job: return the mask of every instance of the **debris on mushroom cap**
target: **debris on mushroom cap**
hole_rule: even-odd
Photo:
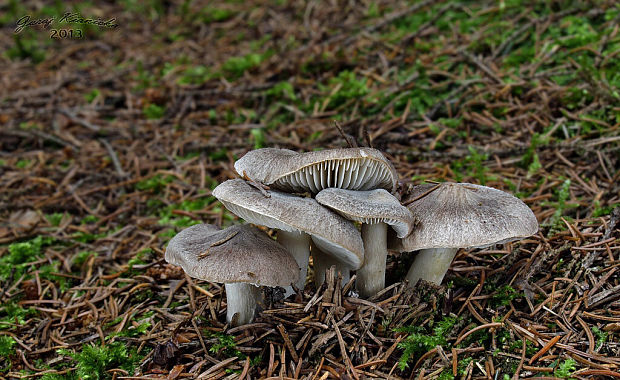
[[[319,203],[332,209],[350,220],[368,224],[381,223],[385,223],[391,226],[396,232],[398,237],[401,238],[409,234],[415,222],[415,219],[409,210],[404,206],[392,195],[384,189],[378,189],[366,191],[358,191],[335,188],[329,188],[323,190],[316,195],[316,199]]]
[[[533,212],[524,202],[510,194],[494,188],[466,183],[443,183],[438,185],[426,184],[414,187],[408,198],[413,199],[419,198],[407,206],[419,222],[415,229],[401,241],[400,251],[410,251],[431,248],[459,248],[482,247],[506,242],[533,235],[538,231],[538,222]]]
[[[268,191],[270,198],[266,197],[258,190],[240,179],[232,179],[224,182],[215,188],[212,194],[222,202],[227,209],[248,222],[269,227],[291,232],[304,232],[310,234],[319,246],[330,247],[329,252],[343,262],[355,269],[359,268],[363,262],[363,243],[359,232],[352,223],[339,215],[322,206],[312,198],[300,197],[272,190]]]
[[[165,253],[166,262],[182,267],[186,273],[192,277],[220,283],[231,283],[244,282],[264,286],[287,286],[297,281],[299,272],[297,264],[287,250],[256,227],[249,225],[237,225],[221,230],[214,226],[206,224],[198,224],[185,229],[170,240]]]
[[[370,148],[358,148],[338,149],[301,153],[285,149],[269,148],[263,148],[251,151],[235,162],[235,168],[240,177],[246,175],[253,180],[260,182],[280,190],[290,192],[310,192],[315,194],[323,189],[331,187],[343,188],[355,190],[365,190],[383,188],[391,192],[395,191],[399,179],[393,166],[383,155],[380,151]]]

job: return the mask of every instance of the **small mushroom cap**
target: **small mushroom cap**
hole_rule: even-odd
[[[253,180],[266,184],[276,189],[288,192],[310,192],[315,194],[323,189],[331,187],[343,188],[355,190],[365,190],[383,188],[391,192],[395,191],[399,179],[393,166],[383,155],[380,151],[370,148],[359,148],[337,149],[299,153],[286,149],[264,148],[251,151],[235,162],[235,169],[240,176],[246,175]]]
[[[167,247],[165,254],[166,261],[172,264],[181,266],[186,273],[192,277],[219,283],[237,283],[241,282],[264,286],[287,286],[297,281],[299,274],[297,263],[286,249],[257,228],[250,225],[237,225],[221,230],[212,225],[204,224],[198,224],[185,229],[172,238]]]
[[[360,233],[350,221],[322,206],[312,198],[300,197],[272,190],[266,192],[271,196],[267,197],[257,189],[240,179],[232,179],[224,182],[215,188],[212,194],[222,202],[227,209],[250,223],[291,232],[302,232],[310,234],[317,245],[343,262],[356,269],[362,265],[364,248]]]
[[[432,248],[478,248],[519,239],[535,234],[538,230],[538,222],[533,212],[524,202],[510,194],[494,188],[466,183],[443,183],[439,185],[427,184],[414,187],[408,198],[412,200],[418,198],[407,206],[419,223],[408,236],[401,240],[400,252]]]
[[[397,232],[397,237],[401,238],[409,234],[415,223],[415,219],[411,213],[405,206],[401,205],[398,199],[383,189],[378,189],[366,191],[358,191],[335,188],[329,188],[323,190],[316,195],[316,200],[321,204],[334,210],[347,219],[368,224],[381,223],[385,223],[391,226]]]

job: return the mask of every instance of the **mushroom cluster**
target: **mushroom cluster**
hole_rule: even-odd
[[[301,153],[285,149],[265,148],[249,152],[235,163],[235,169],[240,176],[251,181],[247,182],[241,179],[228,180],[214,189],[213,195],[221,201],[227,209],[248,222],[277,230],[277,241],[290,251],[297,262],[299,269],[299,279],[295,285],[299,290],[304,288],[309,258],[311,251],[315,265],[315,280],[318,286],[324,277],[324,270],[334,264],[342,274],[344,279],[348,279],[349,271],[360,269],[369,253],[365,246],[371,244],[363,241],[362,236],[380,236],[382,231],[360,234],[353,221],[362,222],[366,224],[383,223],[385,216],[380,215],[383,209],[369,205],[364,208],[372,213],[355,214],[360,212],[353,207],[352,213],[339,209],[339,202],[329,202],[329,192],[336,189],[347,190],[349,195],[367,198],[366,192],[379,190],[381,195],[371,197],[370,202],[376,201],[380,198],[391,198],[392,204],[396,204],[410,214],[389,191],[395,191],[398,179],[395,169],[379,150],[368,148],[338,149]],[[379,288],[383,287],[387,246],[385,232],[382,241],[383,265],[376,270],[381,279]],[[357,203],[356,198],[346,201],[347,195],[340,195],[341,200],[350,205]],[[364,275],[358,274],[358,285],[365,282]],[[293,294],[293,287],[286,287],[286,295]],[[401,217],[388,215],[390,221]]]
[[[212,226],[201,225],[188,228],[173,238],[166,251],[166,260],[183,267],[189,275],[226,284],[227,300],[227,320],[232,323],[248,323],[253,317],[259,294],[253,285],[284,286],[287,296],[304,287],[310,253],[313,257],[317,287],[324,281],[325,270],[334,264],[347,282],[351,270],[357,270],[356,288],[362,297],[372,296],[384,288],[388,247],[401,252],[419,251],[406,278],[413,287],[421,279],[440,284],[459,248],[485,247],[529,236],[537,232],[538,224],[533,212],[518,198],[497,189],[466,183],[425,184],[413,187],[402,204],[394,195],[399,178],[393,166],[378,150],[370,148],[338,149],[301,153],[285,149],[265,148],[249,152],[235,163],[234,168],[242,179],[233,179],[223,182],[213,190],[213,194],[229,210],[249,223],[277,230],[277,243],[255,227],[237,226],[221,231]],[[226,270],[215,269],[215,261]],[[361,234],[355,223],[361,224]]]

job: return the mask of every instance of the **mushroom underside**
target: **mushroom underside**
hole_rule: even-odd
[[[367,160],[360,158],[350,158],[352,159],[331,160],[315,163],[288,174],[279,178],[273,183],[274,187],[278,188],[285,191],[296,192],[305,191],[309,188],[312,193],[317,193],[326,188],[344,188],[354,190],[367,190],[377,188],[385,188],[391,190],[392,186],[392,174],[389,168],[385,163],[375,160]]]

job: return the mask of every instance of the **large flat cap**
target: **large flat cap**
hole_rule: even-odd
[[[352,223],[339,215],[322,206],[315,199],[296,196],[272,190],[267,191],[269,198],[240,178],[226,181],[218,186],[213,191],[213,195],[221,201],[227,209],[250,223],[291,232],[302,232],[310,234],[317,245],[337,258],[344,263],[356,269],[360,267],[363,262],[363,243],[359,232]]]
[[[415,219],[412,214],[405,206],[401,205],[398,199],[383,189],[379,189],[364,191],[358,191],[335,188],[329,188],[323,190],[316,195],[316,200],[321,204],[337,212],[341,215],[350,220],[368,224],[385,223],[391,226],[397,232],[397,237],[401,238],[409,234],[414,225]]]
[[[380,151],[370,148],[359,148],[337,149],[300,153],[285,149],[264,148],[251,151],[235,162],[235,168],[240,177],[245,175],[254,180],[286,192],[309,192],[315,194],[325,188],[334,187],[355,190],[366,190],[382,188],[394,193],[399,179],[393,166],[383,155]]]
[[[536,217],[526,204],[512,195],[497,189],[468,183],[443,183],[438,185],[426,184],[414,187],[405,202],[419,198],[407,206],[419,223],[411,233],[401,241],[402,246],[397,248],[402,251],[409,251],[432,248],[463,248],[482,247],[506,242],[533,235],[538,231],[538,223]]]
[[[264,286],[287,286],[297,281],[299,274],[297,263],[286,249],[257,228],[250,225],[237,225],[221,230],[214,226],[206,224],[198,224],[185,229],[170,240],[165,253],[165,260],[172,264],[181,266],[186,273],[192,277],[220,283],[236,283],[241,282]]]

